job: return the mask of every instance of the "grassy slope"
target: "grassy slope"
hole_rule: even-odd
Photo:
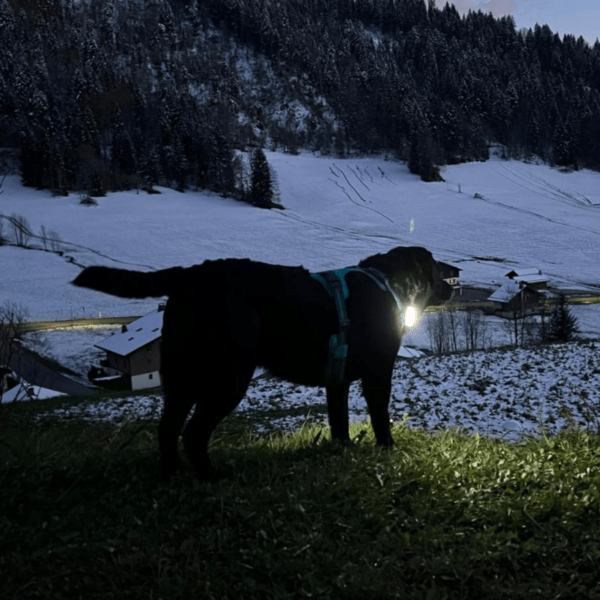
[[[375,448],[370,430],[363,425],[354,426],[355,443],[346,449],[327,442],[319,429],[305,429],[290,437],[275,435],[253,436],[243,431],[248,424],[234,415],[217,434],[213,449],[215,461],[233,468],[232,478],[215,484],[202,484],[186,473],[168,484],[157,482],[155,423],[137,421],[124,426],[87,424],[77,421],[35,423],[35,404],[0,408],[0,598],[233,598],[237,599],[302,598],[595,598],[600,596],[597,573],[600,569],[600,438],[580,431],[518,445],[450,432],[435,434],[395,427],[396,449],[384,453]]]

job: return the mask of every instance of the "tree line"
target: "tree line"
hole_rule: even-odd
[[[57,195],[80,189],[94,195],[135,186],[152,190],[158,183],[180,189],[195,187],[251,198],[251,172],[239,152],[268,146],[289,151],[306,148],[330,154],[387,152],[426,180],[439,179],[439,165],[487,159],[491,142],[501,144],[507,156],[528,158],[535,154],[553,165],[600,169],[600,42],[590,46],[581,38],[555,35],[547,25],[518,31],[511,16],[499,19],[476,11],[462,17],[451,4],[438,9],[432,0],[157,0],[0,0],[0,153],[17,155],[24,185],[52,189]]]

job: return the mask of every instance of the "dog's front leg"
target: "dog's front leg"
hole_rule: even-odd
[[[328,385],[326,391],[328,415],[331,431],[332,440],[349,441],[348,392],[349,394],[349,384]]]

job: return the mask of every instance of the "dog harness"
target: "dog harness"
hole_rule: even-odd
[[[386,276],[379,270],[372,268],[350,267],[342,269],[314,273],[310,275],[320,282],[332,298],[336,307],[339,325],[339,332],[330,336],[328,359],[325,374],[326,385],[346,383],[346,362],[348,350],[347,336],[350,326],[350,322],[346,308],[346,301],[349,296],[349,289],[344,277],[350,272],[360,272],[370,277],[382,291],[391,293],[401,313],[401,302],[392,288]]]

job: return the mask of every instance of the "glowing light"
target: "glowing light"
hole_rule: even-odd
[[[409,305],[405,312],[404,319],[404,323],[406,327],[411,327],[415,325],[417,321],[417,312],[415,308]]]
[[[409,228],[411,234],[414,230],[415,224],[414,222],[414,219],[411,219],[410,222]]]

